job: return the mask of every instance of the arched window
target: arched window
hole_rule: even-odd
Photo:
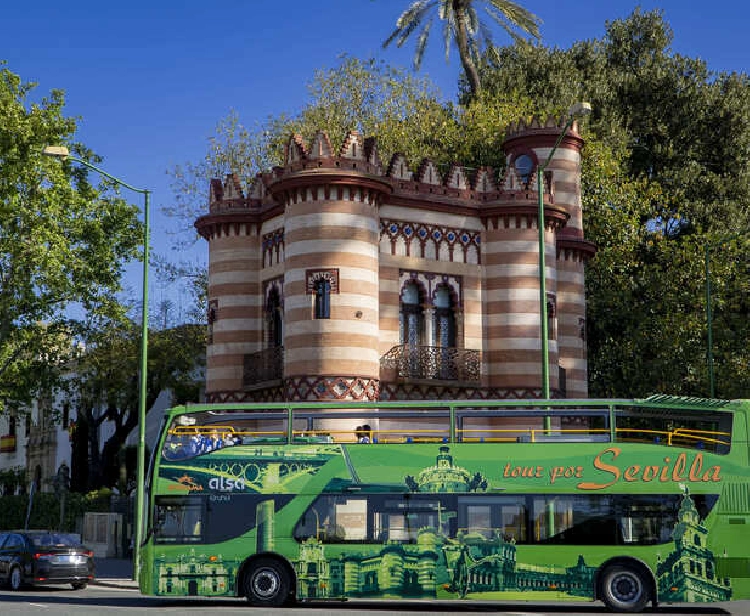
[[[314,282],[315,306],[315,319],[330,319],[330,304],[331,284],[329,280],[325,278],[320,278]]]
[[[437,288],[434,301],[435,307],[435,346],[442,347],[456,347],[456,321],[451,290],[447,285],[442,285]]]
[[[267,348],[277,348],[283,346],[283,323],[280,297],[278,289],[275,286],[268,295],[266,310],[267,330]]]
[[[407,282],[403,287],[401,300],[400,323],[400,328],[401,344],[414,348],[421,346],[424,341],[424,313],[421,300],[421,295],[419,286],[413,282]]]

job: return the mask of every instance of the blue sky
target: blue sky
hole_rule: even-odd
[[[152,246],[156,253],[169,254],[172,241],[167,231],[177,224],[159,211],[172,200],[168,170],[180,163],[199,160],[218,121],[233,108],[249,128],[271,114],[296,112],[306,100],[306,86],[316,69],[336,66],[339,55],[383,59],[394,65],[411,66],[413,43],[383,51],[381,45],[409,0],[293,0],[270,2],[263,0],[131,0],[127,2],[29,0],[4,3],[0,13],[3,35],[0,45],[0,57],[25,80],[38,82],[40,94],[55,88],[66,90],[66,115],[80,116],[79,139],[104,158],[103,168],[132,185],[152,189]],[[726,0],[714,9],[698,0],[667,0],[639,3],[643,9],[662,8],[675,33],[673,48],[676,52],[707,60],[710,69],[747,72],[750,59],[747,34],[750,12],[745,0]],[[638,3],[618,0],[529,0],[520,3],[543,19],[542,40],[546,45],[566,47],[575,41],[602,36],[606,21],[627,16]],[[421,68],[449,99],[455,97],[459,65],[456,53],[446,65],[437,27]],[[152,306],[166,298],[180,304],[182,294],[151,282]],[[140,292],[140,264],[129,267],[126,283],[136,297]],[[207,248],[202,242],[183,256],[193,261],[205,261]],[[499,30],[495,42],[508,42]],[[132,194],[132,202],[141,204],[141,196]]]

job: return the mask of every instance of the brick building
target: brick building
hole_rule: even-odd
[[[209,212],[194,223],[209,245],[209,342],[207,352],[206,396],[208,401],[358,400],[540,397],[541,387],[540,313],[539,309],[537,165],[545,161],[567,120],[552,117],[509,126],[504,143],[506,170],[499,178],[489,167],[471,171],[457,164],[444,171],[427,159],[414,170],[403,156],[395,155],[386,166],[380,160],[375,140],[352,132],[335,152],[326,133],[318,133],[309,145],[296,136],[287,142],[284,166],[260,175],[244,190],[235,174],[211,182]],[[574,122],[556,151],[544,177],[546,285],[550,339],[549,370],[553,397],[587,397],[584,266],[595,247],[584,239],[580,190],[581,140]]]

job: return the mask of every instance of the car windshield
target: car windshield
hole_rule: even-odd
[[[64,533],[34,533],[28,535],[32,542],[36,546],[63,546],[76,547],[80,545],[80,539],[76,534]]]

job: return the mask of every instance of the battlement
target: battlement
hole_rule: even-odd
[[[541,132],[552,132],[556,137],[565,126],[569,118],[566,114],[561,114],[560,116],[550,115],[543,121],[536,115],[529,120],[523,118],[516,122],[511,122],[506,129],[505,138],[508,139],[515,137],[531,135]],[[574,120],[568,132],[578,135],[578,121]]]
[[[295,178],[297,187],[301,182],[313,185],[344,179],[350,184],[356,183],[357,178],[384,180],[392,187],[391,194],[398,199],[429,201],[473,208],[485,204],[496,206],[503,204],[534,203],[537,198],[535,169],[525,177],[520,177],[514,166],[509,164],[500,175],[491,167],[471,168],[454,161],[446,168],[425,157],[415,167],[400,153],[393,154],[387,166],[383,166],[375,137],[363,138],[358,131],[350,131],[336,152],[327,133],[319,131],[308,144],[300,135],[291,135],[285,146],[283,166],[275,167],[270,172],[260,173],[243,188],[237,174],[228,174],[224,180],[212,179],[210,187],[210,210],[212,214],[252,210],[259,211],[279,205],[271,186]],[[542,123],[537,117],[513,123],[507,128],[506,139],[515,141],[526,136],[534,138],[546,133],[557,135],[567,120],[565,116],[550,116]],[[552,176],[549,172],[544,179],[545,202],[554,203],[551,187]],[[582,141],[577,134],[577,125],[575,121],[567,136],[577,141]]]

